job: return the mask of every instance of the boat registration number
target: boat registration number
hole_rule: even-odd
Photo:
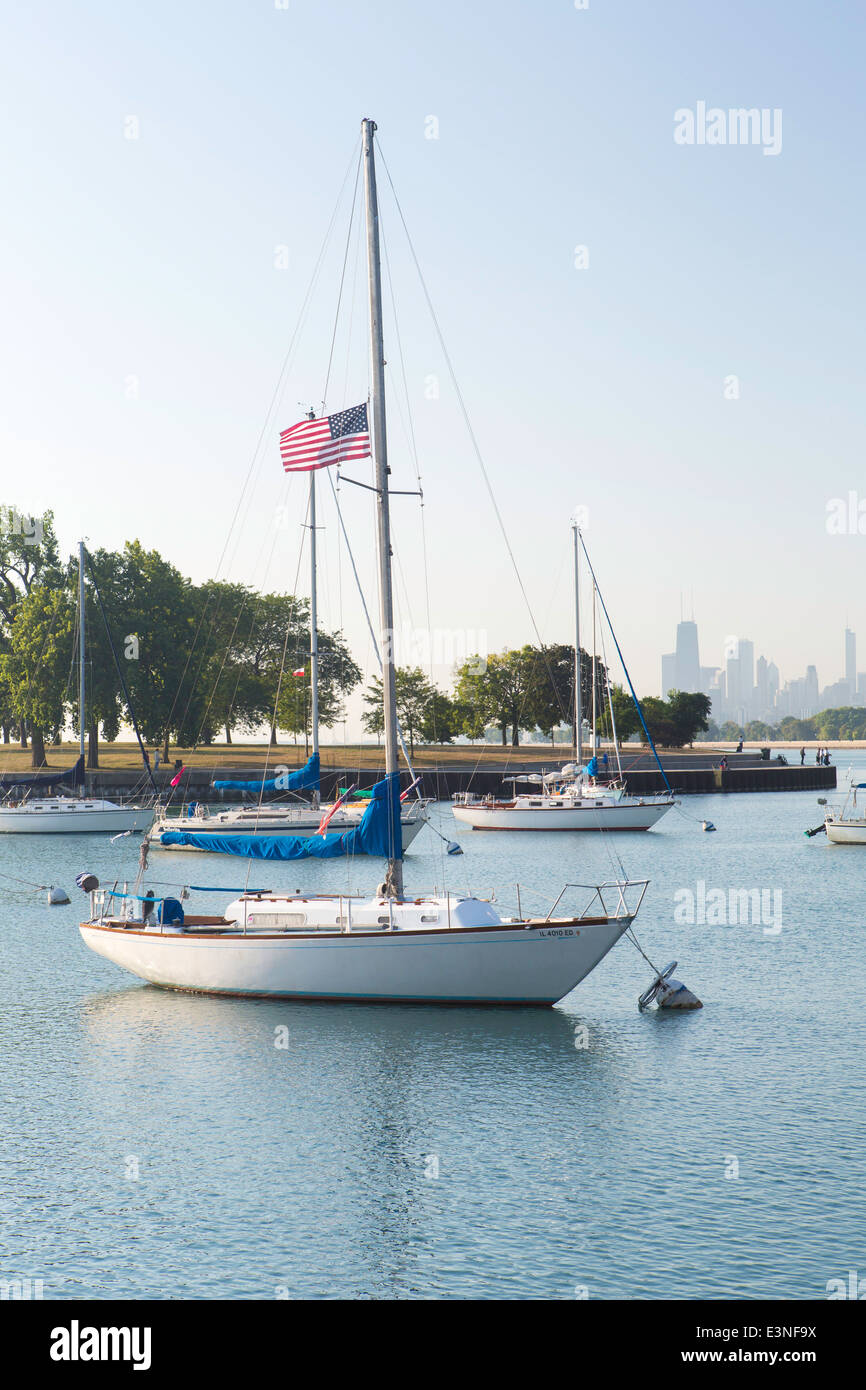
[[[539,930],[539,935],[550,937],[571,937],[580,933],[570,928],[543,928]]]

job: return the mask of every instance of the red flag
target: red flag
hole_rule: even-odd
[[[292,671],[293,677],[303,677],[306,673],[304,667],[297,669]]]
[[[371,456],[366,403],[329,416],[303,420],[280,433],[280,449],[284,470],[293,472],[308,471]]]
[[[183,774],[186,769],[182,766],[174,778],[170,782],[171,787],[176,787],[180,782]]]
[[[323,816],[318,827],[317,834],[324,835],[328,825],[337,810],[347,801],[354,789],[354,784],[345,790],[343,794],[336,800]]]

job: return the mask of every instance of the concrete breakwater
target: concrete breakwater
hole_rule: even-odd
[[[718,757],[677,757],[661,759],[673,791],[682,795],[740,792],[835,790],[838,772],[835,766],[786,765],[749,755],[729,755],[727,768],[718,768]],[[440,799],[448,799],[456,792],[471,791],[479,795],[509,795],[514,784],[510,778],[550,770],[562,764],[558,758],[520,766],[477,767],[470,763],[457,765],[444,763],[420,768],[422,794]],[[236,792],[214,790],[213,779],[227,775],[210,769],[190,769],[173,793],[169,784],[174,772],[158,773],[156,779],[162,797],[180,805],[180,801],[199,800],[212,804],[237,802],[243,798]],[[112,797],[142,794],[141,778],[128,770],[97,770],[87,774],[87,795]],[[623,775],[629,793],[638,795],[664,791],[664,781],[650,754],[623,759]],[[368,789],[381,774],[373,768],[327,767],[322,768],[322,796],[330,800],[338,789],[350,784]],[[234,780],[253,780],[263,775],[260,767],[243,770],[232,768],[230,775]],[[531,790],[533,783],[516,782],[518,789]],[[266,794],[264,800],[273,800],[278,794]]]

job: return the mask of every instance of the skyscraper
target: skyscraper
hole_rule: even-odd
[[[845,666],[844,679],[849,687],[852,698],[856,693],[857,689],[856,654],[856,637],[854,632],[846,627],[845,632]]]
[[[697,623],[693,620],[684,620],[679,623],[677,627],[675,661],[675,683],[677,689],[687,692],[697,692],[701,690],[701,679]]]

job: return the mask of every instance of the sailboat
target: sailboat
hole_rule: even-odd
[[[623,780],[612,705],[610,710],[618,777],[607,780],[600,762],[597,732],[597,650],[596,627],[598,592],[594,572],[592,576],[592,615],[593,621],[591,758],[583,766],[580,649],[580,551],[586,549],[577,523],[572,524],[574,547],[575,661],[574,678],[574,762],[547,774],[539,773],[506,779],[514,784],[511,795],[498,798],[464,792],[454,794],[452,810],[456,819],[479,830],[649,830],[676,804],[668,779],[650,739],[667,793],[630,796]],[[517,792],[517,782],[536,783],[532,791]],[[637,697],[632,693],[638,713],[649,737]]]
[[[246,837],[314,835],[325,821],[333,836],[358,826],[366,808],[367,796],[337,798],[337,802],[320,802],[319,664],[317,618],[316,471],[310,469],[308,510],[310,535],[311,591],[310,618],[311,741],[310,757],[301,769],[268,778],[236,780],[214,779],[214,789],[259,795],[259,803],[213,809],[200,802],[180,807],[177,815],[160,814],[152,826],[147,840],[156,849],[244,853]],[[430,799],[421,796],[413,775],[414,799],[403,794],[400,811],[402,847],[405,852],[426,822]],[[311,791],[313,802],[265,803],[260,799],[266,794],[296,793]],[[402,752],[412,772],[404,739],[399,735]]]
[[[391,642],[393,611],[378,208],[374,148],[375,122],[366,118],[362,124],[371,350],[371,410],[373,430],[386,770],[359,825],[329,844],[326,836],[297,841],[298,852],[328,858],[361,852],[386,858],[387,870],[377,892],[369,897],[249,892],[229,903],[221,916],[187,916],[180,901],[140,893],[140,878],[133,894],[101,889],[92,877],[81,876],[81,886],[90,893],[91,916],[79,929],[88,947],[142,979],[164,987],[217,994],[339,1000],[548,1005],[558,1002],[589,974],[630,927],[646,892],[647,881],[596,884],[579,912],[555,915],[572,885],[565,885],[546,916],[521,915],[504,915],[493,901],[445,892],[422,895],[404,893],[399,803],[398,740],[394,655]]]
[[[866,817],[863,813],[863,806],[858,804],[857,791],[866,789],[866,783],[856,783],[852,780],[842,807],[829,807],[825,815],[824,827],[829,842],[836,844],[857,844],[866,845]]]
[[[0,779],[0,786],[8,793],[0,803],[0,833],[21,834],[96,833],[104,832],[113,834],[148,830],[153,818],[153,808],[135,805],[122,805],[113,801],[79,794],[73,798],[61,795],[31,796],[34,790],[68,784],[77,789],[85,788],[85,667],[84,542],[79,542],[78,606],[79,652],[79,757],[72,769],[62,773],[41,773],[17,776],[8,775]]]

